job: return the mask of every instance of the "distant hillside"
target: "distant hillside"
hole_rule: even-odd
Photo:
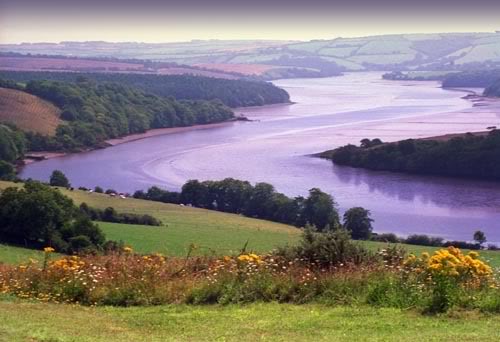
[[[306,42],[272,41],[196,41],[181,43],[151,44],[139,43],[75,42],[66,42],[59,44],[0,44],[0,52],[10,52],[55,55],[78,56],[106,56],[120,58],[135,58],[192,65],[200,64],[208,68],[217,68],[224,64],[276,65],[300,68],[312,68],[318,70],[318,58],[324,65],[320,71],[324,73],[327,63],[349,71],[368,70],[465,70],[471,67],[500,65],[500,33],[479,33],[413,34],[388,35],[353,38],[340,38],[329,40],[315,40]]]
[[[60,122],[60,110],[52,104],[38,97],[19,90],[3,88],[0,88],[0,122],[12,123],[24,131],[29,131],[51,136],[55,134],[56,129]]]
[[[218,70],[208,70],[201,68],[184,65],[178,65],[174,63],[144,61],[138,60],[126,60],[114,59],[110,60],[102,59],[81,58],[56,56],[52,57],[18,55],[12,56],[7,55],[5,56],[0,55],[0,70],[17,71],[61,71],[84,72],[126,73],[152,74],[163,75],[177,75],[190,74],[190,75],[230,79],[235,79],[241,77],[241,75],[237,75]]]

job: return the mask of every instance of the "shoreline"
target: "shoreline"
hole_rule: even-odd
[[[224,127],[239,121],[247,121],[245,120],[229,120],[224,122],[201,125],[197,125],[181,127],[160,128],[154,129],[149,130],[143,133],[139,133],[127,135],[119,138],[110,139],[103,141],[108,145],[107,147],[115,146],[130,142],[131,142],[157,136],[173,134],[193,131],[200,130]]]
[[[21,168],[27,165],[37,162],[65,156],[72,154],[76,154],[106,148],[123,144],[156,136],[173,134],[199,130],[217,128],[227,126],[236,122],[241,121],[245,122],[248,120],[232,120],[223,122],[203,125],[197,125],[182,127],[176,127],[152,129],[145,132],[127,135],[120,138],[109,139],[104,141],[106,146],[74,152],[47,152],[43,151],[37,152],[28,152],[20,162],[17,168]]]
[[[200,130],[218,128],[228,126],[237,122],[253,122],[254,120],[249,119],[237,112],[237,111],[248,107],[241,107],[234,109],[236,114],[240,114],[233,119],[218,123],[191,125],[193,126],[174,127],[151,129],[143,133],[130,134],[119,138],[108,139],[104,141],[105,146],[88,149],[76,152],[63,152],[41,151],[34,152],[28,151],[25,156],[24,159],[20,160],[16,168],[19,170],[25,166],[36,162],[61,157],[72,154],[76,154],[110,147],[148,138],[157,136],[181,133]],[[274,106],[275,104],[267,106]]]
[[[40,161],[62,157],[67,155],[80,153],[119,145],[140,140],[158,136],[182,133],[200,130],[218,128],[229,126],[239,121],[244,122],[251,122],[256,120],[248,119],[244,114],[245,109],[258,108],[264,109],[287,105],[286,106],[295,104],[295,102],[291,101],[286,103],[272,104],[262,106],[242,107],[234,108],[235,118],[227,121],[216,123],[179,127],[175,127],[151,129],[143,133],[130,134],[119,138],[109,139],[104,141],[105,146],[85,150],[76,152],[51,152],[47,151],[33,152],[27,152],[25,158],[18,163],[17,168],[19,170],[25,166]],[[472,108],[491,106],[496,103],[500,103],[500,99],[483,96],[469,89],[459,88],[447,88],[447,90],[460,91],[466,94],[461,98],[470,102]],[[477,135],[485,135],[489,131],[471,131],[473,132],[454,133],[450,133],[417,139],[430,140],[438,140],[443,141],[470,133]],[[312,154],[313,157],[323,152]]]

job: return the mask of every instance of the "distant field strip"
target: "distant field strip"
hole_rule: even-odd
[[[60,110],[50,103],[30,94],[17,90],[4,88],[0,88],[0,122],[6,122],[13,123],[21,129],[47,135],[54,135],[57,127],[60,121],[59,116]]]

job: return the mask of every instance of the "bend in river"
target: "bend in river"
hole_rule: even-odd
[[[348,143],[357,143],[363,138],[378,138],[389,141],[471,131],[483,131],[488,126],[500,126],[500,105],[494,102],[487,106],[473,107],[472,103],[463,99],[464,92],[440,89],[438,82],[382,81],[380,73],[351,73],[341,77],[317,79],[301,79],[281,80],[274,83],[288,91],[295,104],[241,109],[242,114],[257,122],[235,122],[219,127],[157,136],[91,152],[69,155],[31,164],[22,169],[21,177],[47,180],[53,169],[60,169],[68,176],[74,186],[100,186],[128,192],[157,185],[176,191],[188,179],[221,179],[229,177],[255,182],[266,181],[288,195],[304,195],[311,187],[317,187],[332,194],[342,210],[355,206],[361,206],[371,210],[376,231],[405,235],[417,233],[441,236],[448,239],[470,240],[474,231],[481,228],[491,243],[500,243],[500,184],[496,183],[371,171],[334,166],[328,161],[307,156]]]

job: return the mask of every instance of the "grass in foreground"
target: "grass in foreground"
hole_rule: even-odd
[[[454,341],[458,340],[497,341],[500,337],[500,316],[490,316],[473,313],[458,313],[436,317],[427,317],[416,313],[392,309],[379,309],[367,307],[328,307],[319,305],[257,304],[241,306],[189,306],[183,305],[167,306],[119,308],[104,307],[92,308],[60,304],[34,303],[2,300],[0,304],[0,340],[11,341],[176,341],[182,340],[199,341],[251,341],[262,340],[285,341],[321,340],[380,341]]]

